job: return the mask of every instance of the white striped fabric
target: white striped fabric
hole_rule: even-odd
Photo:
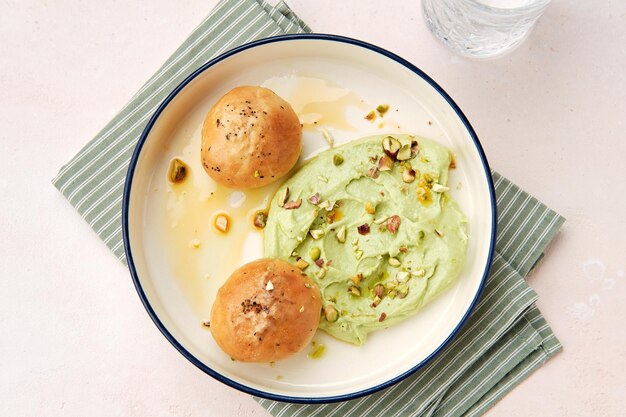
[[[319,416],[479,416],[562,347],[535,305],[536,295],[524,280],[562,224],[561,217],[497,173],[493,173],[497,196],[499,233],[491,273],[481,300],[464,328],[442,353],[409,378],[381,392],[347,402],[318,405],[297,405],[257,399],[273,416]],[[122,243],[121,224],[121,201],[126,170],[134,147],[149,118],[163,99],[188,75],[207,61],[232,48],[256,39],[287,33],[303,33],[311,30],[282,2],[273,8],[262,0],[222,0],[211,13],[137,93],[115,118],[66,165],[52,182],[74,206],[104,242],[122,262],[126,261]]]

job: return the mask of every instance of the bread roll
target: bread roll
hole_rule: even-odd
[[[297,161],[302,147],[302,130],[298,117],[289,104],[269,89],[255,86],[242,86],[233,89],[221,98],[212,108],[206,117],[202,132],[201,158],[204,169],[217,182],[231,188],[257,188],[268,184],[287,174]]]
[[[247,362],[271,362],[285,358],[301,350],[311,341],[319,324],[322,305],[319,289],[311,280],[296,267],[285,261],[276,259],[261,259],[247,264],[236,270],[219,290],[212,308],[210,327],[211,332],[218,345],[235,360]]]

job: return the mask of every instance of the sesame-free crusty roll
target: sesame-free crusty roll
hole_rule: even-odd
[[[319,324],[322,304],[318,287],[294,265],[280,259],[261,259],[249,263],[236,270],[219,290],[212,308],[210,327],[212,335],[222,350],[236,360],[247,362],[270,362],[283,359],[303,349],[312,339]]]
[[[233,89],[222,97],[211,109],[205,119],[202,131],[201,157],[204,169],[217,182],[231,188],[257,188],[273,182],[288,173],[298,160],[302,146],[302,129],[297,115],[288,103],[269,89],[256,86],[242,86]]]

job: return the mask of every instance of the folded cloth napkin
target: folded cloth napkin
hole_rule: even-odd
[[[433,360],[408,378],[383,391],[358,399],[336,404],[314,405],[287,404],[261,399],[260,403],[275,416],[300,416],[305,417],[337,415],[346,416],[480,416],[500,398],[554,354],[560,350],[561,346],[535,304],[538,295],[526,284],[524,278],[539,259],[563,222],[563,218],[500,175],[494,172],[498,211],[498,236],[491,271],[481,298],[470,318],[456,338]]]
[[[535,305],[536,295],[523,279],[542,256],[543,251],[564,221],[561,217],[500,175],[493,173],[496,189],[498,209],[498,236],[493,266],[481,299],[470,319],[459,334],[441,354],[409,378],[383,391],[358,399],[340,403],[320,405],[297,405],[257,399],[274,416],[324,416],[331,415],[354,416],[473,416],[481,414],[561,348],[559,342]],[[222,0],[211,13],[102,131],[62,168],[53,183],[87,221],[97,234],[121,261],[125,263],[121,227],[121,205],[125,175],[133,149],[148,120],[162,100],[186,77],[205,62],[234,47],[257,39],[288,33],[301,33],[311,31],[282,1],[273,7],[262,0]]]

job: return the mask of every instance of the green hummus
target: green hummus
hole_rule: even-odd
[[[433,141],[408,135],[381,135],[364,138],[320,153],[304,166],[279,189],[272,201],[265,231],[264,256],[286,259],[298,266],[319,285],[324,303],[324,312],[319,327],[338,339],[361,345],[370,331],[387,327],[412,315],[454,283],[464,263],[467,243],[466,219],[456,202],[449,196],[447,184],[451,155],[447,148]]]

